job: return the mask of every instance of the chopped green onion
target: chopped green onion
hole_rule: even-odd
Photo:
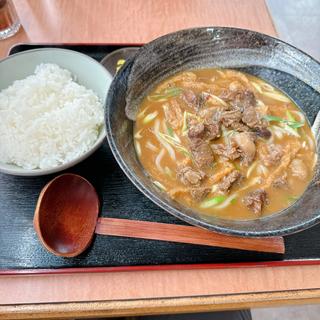
[[[256,160],[255,162],[253,162],[251,166],[248,168],[246,175],[247,178],[249,178],[249,177],[256,167],[258,163]]]
[[[169,135],[159,132],[159,134],[164,140],[173,145],[179,144],[177,140],[173,137]]]
[[[212,162],[211,166],[210,164],[211,169],[214,169],[217,164],[216,162]]]
[[[174,132],[171,126],[167,124],[166,123],[167,129],[167,131],[169,135],[170,136],[174,138]]]
[[[295,137],[300,137],[300,136],[296,129],[286,124],[285,124],[283,129],[290,135],[297,136]]]
[[[262,93],[262,89],[261,89],[260,85],[253,81],[251,81],[251,83],[254,87],[259,93]]]
[[[152,142],[148,141],[146,143],[146,147],[152,151],[157,151],[158,149]]]
[[[176,160],[175,152],[171,145],[163,139],[160,135],[160,130],[159,132],[160,124],[160,120],[158,119],[155,120],[154,128],[153,132],[160,143],[162,145],[166,148],[170,156],[173,160]]]
[[[268,121],[270,122],[272,121],[284,123],[288,125],[290,127],[294,129],[299,128],[304,126],[304,122],[300,122],[293,120],[289,120],[281,118],[277,116],[267,115],[266,114],[263,118]]]
[[[239,172],[241,169],[238,163],[233,163],[233,164],[236,170],[237,169]]]
[[[234,197],[230,202],[231,204],[235,204],[237,201],[236,197],[235,199]]]
[[[236,201],[237,195],[237,193],[233,194],[227,197],[222,203],[215,207],[216,210],[223,209],[230,205],[233,201]]]
[[[288,122],[288,126],[289,126],[294,129],[296,129],[304,126],[304,123],[302,122],[298,122],[296,121],[292,122],[294,121],[290,122],[292,121]]]
[[[142,118],[145,114],[146,112],[149,108],[149,106],[148,106],[136,116],[138,117],[136,118]]]
[[[290,99],[287,97],[285,95],[273,92],[263,92],[263,96],[264,95],[272,99],[277,100],[283,102],[290,102]]]
[[[170,168],[166,166],[164,169],[165,174],[166,174],[170,177],[172,177],[172,171],[169,169]]]
[[[139,142],[137,142],[135,143],[136,151],[137,154],[140,158],[142,153],[141,151],[141,147]]]
[[[261,81],[261,85],[262,89],[266,90],[264,91],[269,91],[273,92],[274,91],[274,87],[267,83],[263,82],[263,84]]]
[[[178,147],[177,146],[178,151],[187,157],[191,158],[192,157],[190,152],[188,152],[185,148],[181,149]]]
[[[294,202],[300,198],[296,196],[289,196],[288,199],[289,204],[290,203]]]
[[[182,134],[185,134],[188,130],[188,125],[187,123],[188,117],[192,117],[196,119],[199,123],[202,119],[201,118],[194,114],[190,113],[186,111],[184,111],[183,117],[183,121]]]
[[[226,200],[226,196],[220,195],[221,196],[216,196],[208,200],[202,202],[200,206],[202,208],[209,208],[213,206],[217,205],[225,201]]]
[[[162,93],[156,94],[147,97],[151,101],[164,101],[168,99],[169,98],[180,95],[183,90],[181,88],[175,87],[173,88],[169,88],[165,89]]]
[[[143,119],[143,123],[146,124],[150,122],[156,118],[158,114],[158,111],[154,111],[154,112],[149,114]]]
[[[286,112],[286,113],[288,120],[294,122],[296,121],[292,114],[288,109]]]
[[[218,185],[216,184],[214,184],[211,189],[211,192],[214,193],[217,191],[218,187]]]
[[[268,121],[272,121],[283,122],[286,120],[277,116],[267,115],[266,114],[263,118]]]
[[[183,118],[183,122],[182,133],[184,134],[187,130],[187,120],[188,112],[184,111]]]
[[[178,151],[189,157],[191,157],[191,155],[188,150],[184,147],[174,138],[170,136],[160,132],[157,134],[164,140],[168,143],[175,147]]]
[[[135,133],[134,137],[135,139],[139,139],[142,138],[141,131],[142,133],[143,129],[140,129],[139,131]]]
[[[165,191],[167,190],[166,187],[159,182],[157,181],[153,181],[153,182],[160,190]]]
[[[181,143],[181,141],[179,137],[174,131],[170,125],[166,124],[168,135],[169,133],[169,136],[173,138],[177,143]]]

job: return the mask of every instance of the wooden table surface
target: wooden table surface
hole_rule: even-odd
[[[314,265],[301,266],[245,268],[228,269],[121,272],[91,274],[20,276],[0,276],[0,318],[7,319],[12,318],[81,317],[87,316],[153,314],[179,312],[233,309],[256,306],[276,305],[292,303],[311,303],[320,301],[320,266]],[[263,0],[99,0],[14,0],[23,28],[16,36],[0,42],[0,58],[4,57],[12,45],[20,42],[47,43],[68,43],[144,43],[162,34],[189,27],[215,25],[248,28],[272,35],[276,34],[273,24]]]

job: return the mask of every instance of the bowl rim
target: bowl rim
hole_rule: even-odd
[[[272,230],[260,231],[248,231],[233,229],[226,227],[210,224],[205,221],[194,218],[181,212],[170,205],[152,192],[147,188],[144,185],[132,171],[123,159],[116,145],[111,128],[111,123],[110,121],[111,115],[109,106],[111,98],[109,93],[106,100],[105,118],[106,128],[106,134],[109,145],[114,157],[122,170],[129,179],[139,190],[144,195],[158,206],[170,214],[185,222],[213,231],[224,234],[245,237],[262,237],[283,236],[302,231],[320,222],[320,215],[313,217],[298,224]],[[313,58],[313,57],[292,45],[275,37],[270,36],[257,31],[242,28],[213,26],[203,26],[205,27],[188,28],[163,35],[145,44],[148,45],[154,42],[169,36],[188,31],[196,30],[219,29],[248,32],[266,37],[290,47],[298,51],[320,65],[320,62]],[[133,63],[134,59],[128,60],[115,77],[110,87],[111,91],[119,77],[123,74],[126,69]],[[250,220],[247,221],[243,220],[242,223],[250,224]],[[272,218],[272,215],[265,218]]]
[[[46,175],[59,172],[67,169],[83,161],[92,154],[101,146],[103,142],[106,137],[106,130],[105,123],[103,123],[101,128],[97,139],[90,149],[77,158],[60,165],[51,168],[45,169],[35,168],[37,169],[25,169],[14,164],[4,163],[0,161],[0,172],[3,173],[16,176],[39,176]],[[48,47],[40,48],[32,49],[16,53],[9,55],[4,58],[0,60],[0,65],[4,62],[9,60],[14,59],[18,56],[21,56],[31,54],[35,52],[50,52],[55,51],[62,52],[73,55],[78,55],[94,64],[97,67],[101,69],[104,73],[110,77],[110,84],[107,90],[109,90],[111,83],[113,79],[112,75],[106,69],[102,64],[91,57],[83,53],[74,50],[62,48]],[[104,110],[106,106],[106,99],[103,100],[105,101],[101,101]],[[4,167],[3,165],[14,166],[12,167]]]

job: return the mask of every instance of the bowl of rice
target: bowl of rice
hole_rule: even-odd
[[[49,174],[64,170],[82,161],[94,152],[102,143],[105,137],[104,116],[104,104],[112,78],[111,74],[99,63],[86,55],[71,50],[52,48],[30,50],[12,55],[0,61],[0,171],[8,174],[24,176],[33,176]]]

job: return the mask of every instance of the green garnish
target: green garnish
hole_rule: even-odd
[[[153,181],[153,184],[157,186],[160,190],[165,191],[167,190],[165,186],[159,182],[157,181]]]
[[[202,202],[200,206],[202,208],[209,208],[213,206],[217,205],[225,201],[226,200],[226,196],[220,195],[221,196],[216,196],[208,200]]]
[[[237,169],[239,171],[241,171],[241,168],[239,164],[237,163],[233,163],[233,164],[236,170]]]
[[[173,146],[180,152],[186,156],[191,158],[191,155],[188,150],[179,143],[175,138],[163,133],[159,132],[158,134],[160,138],[161,138],[165,141]]]
[[[183,118],[183,122],[182,133],[185,133],[187,130],[187,120],[188,112],[184,111]]]
[[[289,202],[293,202],[299,199],[299,197],[295,196],[289,196],[288,199]]]
[[[165,167],[164,170],[165,174],[166,174],[170,177],[172,177],[172,173],[170,169],[167,167]]]
[[[237,198],[233,198],[230,202],[231,204],[235,204],[237,202]]]
[[[171,126],[167,124],[166,123],[167,129],[167,133],[168,131],[169,136],[174,137],[174,132]]]
[[[143,123],[146,124],[150,122],[155,119],[158,115],[158,111],[154,111],[154,112],[149,114],[143,119]]]
[[[177,96],[183,91],[181,88],[175,87],[174,88],[170,88],[166,89],[161,93],[148,96],[148,99],[152,101],[162,101],[172,97]]]
[[[179,149],[178,147],[178,151],[187,157],[191,158],[191,156],[190,152],[189,152],[185,149]]]
[[[286,112],[286,113],[288,120],[294,122],[296,121],[292,114],[288,109]]]
[[[284,119],[277,116],[267,115],[266,114],[263,118],[268,121],[270,122],[272,121],[284,123],[288,125],[290,127],[294,129],[299,128],[304,126],[304,122],[301,122],[293,120]]]

